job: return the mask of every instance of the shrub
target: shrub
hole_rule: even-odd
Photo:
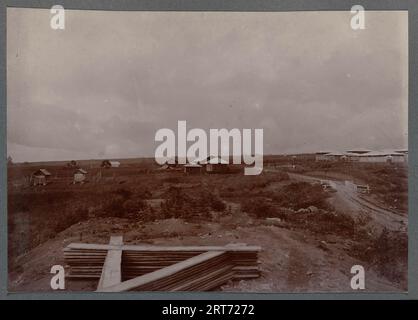
[[[125,199],[130,199],[133,193],[132,192],[132,191],[122,188],[118,188],[120,189],[115,190],[113,193],[119,196],[120,196]]]
[[[312,185],[307,182],[295,182],[287,185],[282,188],[279,193],[275,195],[273,199],[279,206],[284,207],[290,208],[294,210],[298,210],[302,208],[306,208],[310,206],[314,206],[318,208],[325,209],[329,209],[330,207],[327,201],[329,194],[324,191],[320,185]]]
[[[350,254],[374,266],[377,272],[392,281],[406,285],[407,281],[407,274],[405,271],[407,267],[408,253],[408,237],[406,233],[391,231],[385,228],[384,228],[378,236],[376,237],[369,234],[364,236],[354,245],[350,251]]]
[[[164,182],[169,183],[174,183],[172,184],[180,183],[182,180],[178,177],[169,177],[162,179],[163,184]]]
[[[125,201],[120,197],[116,197],[112,199],[107,201],[103,207],[99,214],[99,216],[106,217],[123,217],[125,213],[123,206]]]
[[[218,211],[224,211],[226,208],[226,206],[224,202],[220,199],[216,197],[216,198],[211,199],[211,201],[210,205],[213,210]]]
[[[226,207],[225,203],[216,195],[208,190],[204,190],[196,194],[191,194],[178,187],[172,187],[163,195],[166,199],[161,205],[162,214],[166,218],[187,218],[196,217],[205,218],[209,217],[210,210],[220,211],[224,211]]]
[[[274,207],[264,198],[254,198],[256,199],[251,199],[245,200],[242,204],[242,210],[250,214],[252,214],[259,218],[274,217],[276,216],[276,211]]]
[[[67,213],[61,217],[53,220],[54,221],[53,229],[55,233],[58,233],[77,223],[81,222],[88,219],[88,210],[85,208],[77,208],[77,209],[71,212]]]
[[[145,209],[146,209],[147,205],[145,201],[141,199],[136,199],[134,200],[130,199],[132,200],[128,200],[123,203],[124,215],[125,216],[129,216],[137,213]]]

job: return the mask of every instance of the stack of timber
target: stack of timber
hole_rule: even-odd
[[[138,290],[145,291],[205,291],[214,289],[231,280],[256,278],[260,276],[258,264],[258,253],[261,249],[260,247],[241,245],[213,246],[155,246],[123,245],[121,237],[112,237],[108,245],[74,243],[67,246],[64,250],[65,261],[69,269],[67,277],[75,279],[100,279],[97,291],[106,292],[114,292]]]
[[[69,268],[69,272],[67,275],[68,278],[77,279],[91,279],[100,278],[102,270],[107,254],[107,250],[82,250],[66,248],[64,251],[64,257],[65,261]]]

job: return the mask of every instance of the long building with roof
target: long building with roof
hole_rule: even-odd
[[[408,163],[408,151],[406,150],[399,151],[391,150],[378,151],[374,151],[363,149],[355,150],[349,150],[345,152],[338,152],[333,151],[325,152],[321,151],[316,153],[316,161],[348,161],[352,162],[375,163]]]

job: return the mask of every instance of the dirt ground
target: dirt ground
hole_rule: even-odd
[[[50,291],[51,266],[57,264],[64,265],[63,250],[71,242],[107,243],[111,235],[122,235],[126,244],[179,245],[225,245],[231,243],[242,243],[261,246],[262,250],[259,255],[261,278],[228,283],[217,290],[237,292],[350,292],[351,269],[352,265],[362,265],[366,271],[366,292],[406,291],[407,257],[407,216],[405,212],[391,208],[371,196],[367,198],[352,192],[347,183],[330,176],[324,177],[336,186],[336,192],[324,195],[315,193],[317,175],[308,173],[285,173],[275,167],[266,168],[262,176],[251,180],[238,174],[199,176],[185,176],[181,173],[165,173],[143,172],[144,167],[122,168],[119,172],[105,172],[110,179],[81,186],[72,186],[62,176],[46,187],[36,189],[13,186],[9,187],[9,291]],[[95,291],[98,281],[73,281],[66,282],[66,291]],[[287,200],[289,187],[306,182],[307,192]],[[10,175],[10,183],[23,180],[18,171]],[[120,216],[108,214],[109,210],[116,209],[122,207]],[[124,214],[133,210],[134,214]]]
[[[346,256],[346,250],[350,243],[333,237],[321,237],[307,236],[300,232],[263,224],[241,217],[239,222],[232,217],[216,223],[198,224],[185,222],[180,219],[170,219],[144,224],[133,224],[125,219],[109,219],[91,220],[75,225],[61,233],[54,239],[45,243],[18,259],[18,263],[22,268],[21,272],[11,274],[10,291],[50,291],[50,267],[55,264],[64,264],[62,248],[72,242],[104,243],[111,229],[112,234],[123,234],[125,243],[132,244],[176,245],[224,245],[230,243],[244,243],[261,246],[263,250],[260,254],[262,277],[258,279],[230,283],[222,287],[222,291],[245,292],[305,292],[350,291],[350,267],[363,262]],[[402,289],[367,268],[367,291],[398,291]],[[97,282],[68,281],[67,290],[95,290]]]

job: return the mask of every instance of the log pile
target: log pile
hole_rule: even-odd
[[[205,291],[214,289],[231,280],[256,278],[260,276],[258,265],[258,257],[259,247],[240,245],[214,246],[179,246],[175,247],[123,245],[122,240],[112,237],[109,245],[87,244],[72,243],[64,249],[64,255],[68,270],[67,277],[74,279],[100,279],[98,291],[107,292],[114,292],[138,290],[145,291]]]

